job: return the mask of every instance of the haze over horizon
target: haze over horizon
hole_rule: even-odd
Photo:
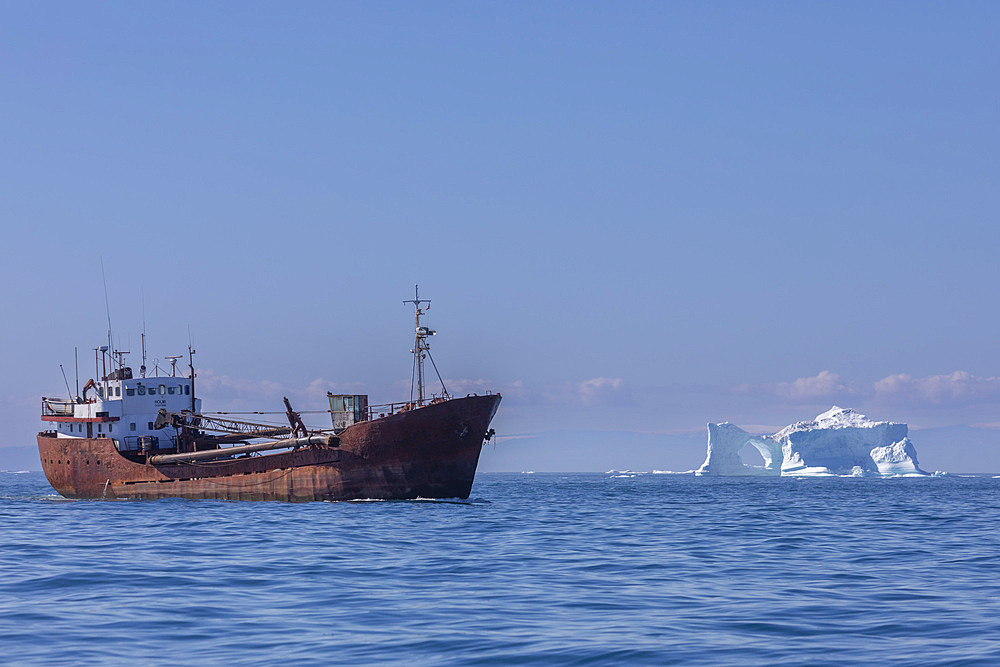
[[[367,393],[379,404],[409,396],[413,283],[430,299],[434,358],[452,394],[497,390],[505,396],[494,425],[502,440],[485,451],[481,470],[688,469],[704,459],[704,425],[710,421],[774,430],[841,404],[876,419],[907,422],[925,467],[960,472],[1000,472],[1000,316],[994,302],[998,267],[998,58],[993,42],[1000,9],[993,3],[531,4],[218,3],[207,5],[8,3],[0,9],[0,123],[3,306],[0,468],[20,467],[35,448],[40,396],[65,395],[60,363],[73,384],[74,346],[80,349],[80,384],[92,375],[92,348],[107,341],[102,259],[116,342],[137,360],[144,313],[151,360],[183,352],[192,336],[205,410],[278,410],[287,395],[298,410],[322,409],[327,390]]]

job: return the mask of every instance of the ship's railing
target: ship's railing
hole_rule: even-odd
[[[67,399],[59,399],[42,397],[41,416],[73,416],[75,403]]]
[[[422,407],[439,403],[455,398],[454,396],[440,396],[425,400],[418,405],[418,401],[413,401],[375,405],[368,405],[366,419],[371,420],[376,419],[400,412],[404,412]],[[487,391],[484,395],[491,395],[495,392]],[[470,394],[467,396],[473,396],[478,394]]]
[[[368,420],[372,420],[400,412],[412,410],[418,407],[416,401],[408,402],[392,403],[368,406],[367,413],[364,418]],[[440,402],[436,399],[426,400],[422,405],[428,405],[434,402]]]

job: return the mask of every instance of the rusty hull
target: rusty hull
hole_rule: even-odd
[[[502,398],[497,394],[454,399],[352,425],[339,434],[338,447],[311,446],[285,452],[219,461],[153,465],[134,462],[118,453],[111,438],[58,438],[51,432],[40,433],[37,438],[42,466],[50,485],[67,498],[150,499],[166,498],[303,501],[364,499],[463,498],[469,497],[485,434]]]

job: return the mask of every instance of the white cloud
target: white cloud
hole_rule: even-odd
[[[740,393],[770,393],[795,402],[804,402],[827,401],[852,396],[861,393],[858,387],[843,380],[839,374],[825,370],[814,376],[798,378],[788,382],[768,383],[752,385],[740,385],[736,390]]]
[[[597,377],[577,382],[543,384],[529,386],[522,380],[501,384],[485,379],[447,379],[446,383],[452,396],[463,396],[470,393],[484,394],[489,391],[501,394],[505,399],[517,404],[580,405],[625,405],[633,402],[627,383],[621,377]]]
[[[446,385],[449,389],[449,393],[454,396],[464,396],[468,394],[484,394],[489,391],[504,393],[494,382],[481,378],[477,379],[450,379],[446,380]],[[519,382],[514,384],[520,384],[520,380]]]
[[[797,400],[808,400],[820,398],[830,398],[852,392],[851,390],[838,374],[825,370],[812,377],[799,378],[791,382],[778,383],[775,388],[776,393],[790,399]]]
[[[263,398],[283,395],[286,390],[285,386],[279,383],[267,380],[254,380],[242,378],[236,378],[226,375],[218,375],[210,369],[203,369],[198,371],[195,382],[199,394],[207,394],[215,396],[225,396],[229,397],[238,396],[258,396]]]
[[[874,383],[875,400],[929,404],[935,406],[945,406],[1000,401],[1000,378],[976,376],[964,371],[956,371],[950,374],[916,377],[906,374],[896,374],[888,376]]]
[[[304,385],[289,385],[267,380],[258,380],[219,375],[210,369],[203,369],[198,371],[196,378],[196,391],[205,402],[205,409],[210,411],[225,410],[284,410],[282,398],[288,396],[296,410],[305,410],[328,409],[326,393],[366,393],[364,387],[357,383],[334,383],[321,378],[315,379]]]
[[[1000,378],[977,376],[965,371],[957,371],[947,374],[918,377],[903,373],[890,375],[871,383],[848,381],[832,371],[822,371],[816,375],[783,382],[736,386],[736,393],[749,394],[769,394],[796,403],[829,403],[842,402],[857,407],[868,405],[904,405],[911,408],[951,408],[1000,403]]]
[[[613,378],[597,377],[577,383],[575,389],[579,401],[585,405],[611,405],[631,402],[631,396],[624,380],[618,377]]]
[[[1000,422],[986,422],[982,423],[974,423],[969,425],[970,427],[980,429],[996,430],[1000,430]]]

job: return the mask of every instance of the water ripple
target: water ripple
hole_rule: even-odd
[[[5,662],[59,664],[274,664],[545,664],[991,664],[1000,663],[1000,536],[996,530],[1000,480],[980,477],[921,480],[819,479],[713,479],[666,475],[480,475],[471,501],[436,501],[290,504],[168,500],[144,502],[59,501],[39,474],[0,474],[0,634]]]

